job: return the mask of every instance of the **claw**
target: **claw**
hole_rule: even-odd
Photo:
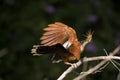
[[[79,66],[75,63],[73,63],[73,64],[68,62],[63,62],[67,65],[70,65],[71,66],[75,69]]]
[[[72,66],[76,69],[78,66],[76,63],[73,63]]]

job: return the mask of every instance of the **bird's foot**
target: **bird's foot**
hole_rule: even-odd
[[[67,65],[70,65],[71,66],[75,69],[79,66],[75,63],[63,62]]]

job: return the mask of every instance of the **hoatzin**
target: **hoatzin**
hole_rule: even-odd
[[[93,32],[90,31],[85,35],[86,39],[84,41],[80,42],[78,41],[75,30],[68,26],[60,22],[56,22],[52,24],[47,25],[49,26],[43,29],[45,31],[41,38],[40,37],[41,42],[40,45],[33,45],[33,49],[31,49],[31,53],[34,55],[49,54],[54,54],[52,58],[53,63],[58,63],[62,61],[66,64],[70,64],[71,60],[72,61],[80,60],[80,57],[81,53],[83,50],[86,44],[87,44],[91,41]]]

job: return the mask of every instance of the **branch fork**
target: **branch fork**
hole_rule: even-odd
[[[98,64],[92,68],[90,68],[88,71],[84,72],[72,80],[79,80],[87,76],[87,75],[92,74],[94,72],[100,69],[102,67],[102,69],[108,65],[105,65],[107,62],[111,61],[113,58],[114,60],[120,60],[120,57],[117,56],[113,56],[116,55],[117,53],[120,53],[120,46],[119,46],[113,52],[109,53],[109,55],[106,56],[98,56],[98,57],[83,58],[83,60],[81,61],[80,59],[78,62],[74,63],[75,67],[74,66],[71,66],[67,70],[63,72],[63,74],[57,80],[63,80],[69,73],[72,72],[74,69],[78,68],[82,64],[82,61],[84,64],[85,62],[89,62],[89,61],[103,60]],[[105,66],[104,65],[105,65]],[[102,66],[103,66],[103,67]],[[116,67],[116,66],[115,67]]]

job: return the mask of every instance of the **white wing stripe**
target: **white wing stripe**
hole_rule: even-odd
[[[71,45],[72,44],[68,41],[66,41],[63,45],[64,48],[68,49]]]

